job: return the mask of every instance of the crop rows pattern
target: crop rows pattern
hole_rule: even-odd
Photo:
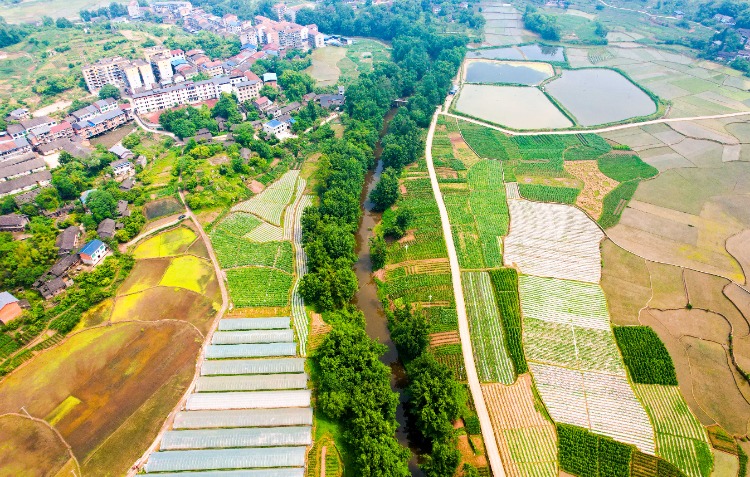
[[[234,237],[234,236],[218,231],[211,234],[211,241],[222,268],[231,268],[243,266],[262,266],[276,268],[289,273],[293,272],[294,258],[291,243],[287,242],[273,242],[257,243]]]
[[[282,216],[287,205],[291,200],[295,190],[295,186],[299,174],[299,170],[290,170],[279,179],[259,194],[247,200],[236,205],[232,209],[233,212],[245,212],[253,214],[274,225],[280,226]]]
[[[473,349],[481,382],[498,382],[511,385],[515,380],[515,373],[512,361],[508,353],[500,314],[495,300],[492,286],[488,272],[463,272],[462,278]]]
[[[634,388],[636,394],[643,404],[653,423],[656,433],[657,454],[676,466],[690,477],[708,477],[711,467],[711,458],[708,437],[705,430],[691,412],[683,398],[677,386],[636,384]]]
[[[236,307],[252,307],[256,306],[273,307],[284,307],[289,305],[289,293],[292,286],[293,277],[291,274],[270,268],[247,267],[232,269],[226,271],[230,294]]]
[[[601,275],[601,266],[599,256],[599,242],[603,236],[599,228],[580,210],[566,205],[538,203],[520,200],[510,201],[511,225],[510,233],[505,240],[505,262],[509,265],[516,264],[524,274],[550,277],[594,283],[598,283]]]
[[[306,356],[307,341],[309,330],[309,322],[303,299],[299,292],[299,286],[302,278],[307,272],[307,258],[302,243],[302,229],[301,220],[304,209],[312,204],[312,196],[308,195],[301,195],[295,208],[295,213],[293,221],[294,226],[292,236],[295,252],[295,257],[296,277],[292,291],[292,315],[294,322],[294,327],[297,334],[299,346],[299,351],[301,356]]]
[[[626,377],[593,372],[582,372],[561,367],[529,362],[540,394],[554,422],[574,425],[638,447],[641,451],[655,455],[654,433],[647,414],[636,397]]]
[[[506,472],[509,477],[533,476],[544,477],[558,476],[556,438],[554,426],[540,413],[536,406],[530,375],[524,374],[514,384],[509,386],[495,383],[482,385],[482,391],[486,401],[493,429]]]

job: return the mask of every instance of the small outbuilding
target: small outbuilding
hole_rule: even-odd
[[[11,321],[18,317],[23,313],[18,299],[8,292],[2,292],[0,295],[0,323],[6,325]]]

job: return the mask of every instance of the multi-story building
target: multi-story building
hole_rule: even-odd
[[[174,74],[172,67],[172,60],[171,53],[163,53],[152,56],[150,60],[153,69],[157,74],[158,80],[161,82],[171,82],[171,79]]]
[[[135,90],[143,87],[144,85],[140,73],[138,66],[134,62],[125,64],[122,69],[126,84],[131,90]]]
[[[111,84],[121,88],[126,86],[123,70],[123,66],[130,61],[120,57],[101,59],[95,63],[90,64],[83,66],[82,71],[87,87],[91,93],[96,93],[106,84]]]
[[[304,26],[292,22],[284,21],[275,21],[266,17],[260,16],[254,17],[256,38],[259,45],[263,45],[276,44],[283,48],[308,50],[310,47],[317,48],[325,46],[324,36],[319,31],[317,25],[313,24]],[[241,42],[245,45],[245,40],[249,40],[249,34],[241,37]]]
[[[93,117],[73,124],[73,129],[76,134],[84,138],[88,138],[93,137],[115,128],[129,121],[131,118],[130,112],[119,107],[104,113]]]
[[[249,80],[244,77],[230,78],[226,76],[220,76],[207,80],[194,82],[188,81],[152,90],[134,94],[133,101],[137,113],[142,114],[187,104],[192,104],[213,99],[219,99],[222,93],[235,94],[242,102],[258,96],[260,88],[260,82],[256,80]]]
[[[320,48],[325,47],[325,35],[319,32],[317,25],[313,24],[307,25],[308,31],[308,44],[313,48]]]
[[[259,97],[260,85],[260,81],[249,80],[245,80],[241,82],[233,85],[233,88],[235,95],[240,103],[244,103],[255,98]]]
[[[28,133],[27,138],[30,143],[36,148],[41,145],[49,143],[58,139],[69,138],[73,136],[74,132],[70,122],[64,121],[51,127],[47,126],[42,128],[38,128]]]
[[[7,134],[0,137],[0,161],[5,161],[5,160],[31,151],[31,146],[25,137],[15,138]]]
[[[151,62],[153,57],[158,55],[167,54],[171,56],[171,53],[169,49],[162,45],[155,45],[155,46],[144,48],[144,56],[147,62]]]
[[[258,38],[258,33],[256,29],[252,27],[245,27],[239,34],[240,43],[243,45],[251,44],[249,45],[259,45]]]
[[[224,74],[223,62],[216,60],[218,61],[212,61],[201,64],[199,70],[207,74],[212,77],[216,77]]]

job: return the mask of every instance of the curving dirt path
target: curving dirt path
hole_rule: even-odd
[[[443,232],[446,243],[450,265],[463,356],[469,386],[480,423],[488,460],[492,474],[496,477],[505,477],[506,473],[501,460],[491,422],[478,377],[471,344],[470,333],[462,287],[459,265],[446,207],[440,190],[431,153],[431,148],[435,129],[440,109],[438,108],[432,119],[426,141],[425,156],[433,193],[437,203],[440,215]]]
[[[218,311],[202,345],[200,353],[196,361],[195,372],[193,380],[183,396],[167,418],[152,444],[144,453],[141,458],[137,460],[131,468],[127,475],[129,477],[134,477],[146,462],[151,453],[157,450],[164,433],[171,427],[175,416],[184,406],[189,395],[193,392],[197,378],[200,376],[200,371],[202,364],[205,359],[205,353],[206,347],[210,344],[212,335],[216,330],[228,307],[229,299],[228,293],[221,268],[215,254],[212,244],[200,223],[195,215],[185,202],[183,191],[179,190],[180,199],[186,209],[188,217],[196,227],[199,235],[205,244],[218,281],[222,299],[222,304],[220,310]]]
[[[634,123],[623,124],[597,129],[587,129],[583,128],[575,130],[551,131],[545,131],[541,130],[520,132],[511,130],[482,121],[450,113],[440,113],[440,114],[473,123],[499,131],[509,135],[516,136],[555,135],[574,135],[584,133],[592,133],[596,134],[655,124],[696,121],[701,120],[719,119],[750,115],[750,111],[744,111],[725,114],[678,118],[664,118]]]

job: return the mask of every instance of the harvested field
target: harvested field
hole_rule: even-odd
[[[175,320],[183,320],[193,324],[203,332],[207,331],[216,306],[212,300],[198,293],[186,289],[165,287],[159,286],[125,296],[117,297],[111,317],[112,322],[137,320],[142,321]],[[153,306],[156,302],[160,306]]]
[[[540,412],[532,390],[533,383],[529,374],[523,374],[511,387],[500,384],[482,384],[482,391],[486,401],[493,429],[506,472],[509,477],[519,477],[529,475],[541,477],[552,477],[557,475],[557,451],[555,427]]]
[[[599,169],[595,161],[583,160],[585,161],[564,161],[564,169],[569,173],[582,181],[584,185],[576,200],[576,204],[590,215],[594,220],[598,220],[601,216],[602,212],[602,199],[619,184],[618,182],[604,175]]]
[[[0,455],[0,477],[15,477],[19,476],[38,477],[55,476],[71,459],[67,449],[64,444],[55,433],[47,424],[30,419],[17,414],[7,414],[0,417],[0,447],[2,451]]]
[[[55,426],[73,449],[79,461],[83,461],[125,423],[135,424],[136,429],[127,442],[120,441],[115,450],[131,454],[143,452],[155,435],[151,421],[135,423],[127,420],[139,412],[139,408],[158,392],[177,375],[192,377],[195,359],[201,340],[194,328],[177,322],[147,323],[114,324],[113,326],[86,330],[70,337],[60,345],[43,353],[0,382],[0,392],[3,396],[0,412],[16,412],[22,405],[33,416],[45,417],[72,395],[81,402],[69,409]],[[132,463],[131,459],[125,467],[100,469],[89,475],[123,474]],[[162,403],[170,409],[177,401]]]
[[[684,275],[690,303],[695,308],[709,310],[722,316],[731,324],[733,339],[733,351],[739,366],[743,369],[750,369],[750,326],[741,312],[733,302],[723,292],[732,283],[725,279],[689,270],[685,270]]]
[[[619,247],[609,240],[604,240],[601,245],[602,263],[602,271],[601,286],[604,291],[607,301],[611,320],[614,324],[622,326],[639,325],[638,316],[641,308],[645,306],[651,297],[651,283],[646,261],[634,255]]]
[[[649,308],[660,309],[671,309],[684,308],[687,304],[687,300],[685,288],[683,280],[683,269],[674,266],[653,262],[646,262],[647,267],[651,278],[652,297],[648,304]]]
[[[748,276],[750,276],[750,230],[745,230],[740,233],[728,238],[726,242],[726,249],[739,263],[745,276],[744,284],[749,285]]]
[[[176,199],[171,197],[149,203],[144,206],[145,215],[148,220],[153,220],[161,217],[183,212],[185,207]]]
[[[346,56],[346,49],[338,47],[331,47],[329,48],[316,48],[312,54],[312,65],[304,71],[314,78],[319,86],[328,86],[335,85],[342,71],[337,67],[337,63]]]

